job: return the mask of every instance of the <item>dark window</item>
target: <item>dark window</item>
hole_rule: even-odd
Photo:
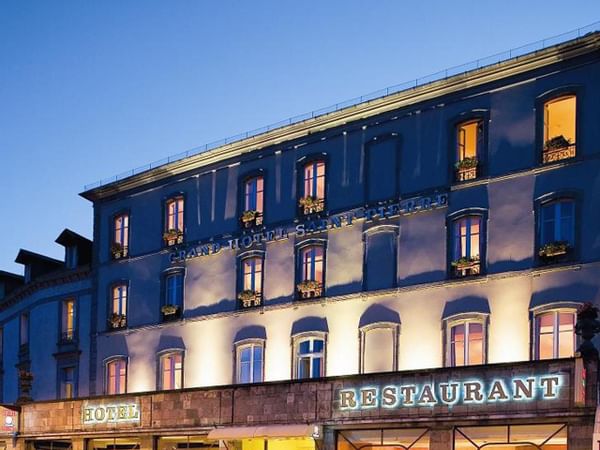
[[[165,275],[164,280],[164,296],[163,303],[161,307],[161,312],[163,316],[163,320],[175,319],[181,317],[184,300],[184,272],[175,272]]]
[[[367,199],[370,204],[393,199],[397,196],[398,174],[399,170],[398,163],[399,156],[398,147],[398,138],[385,137],[372,141],[367,147],[366,153],[368,170],[367,175]]]
[[[364,285],[366,290],[373,290],[391,288],[396,285],[397,277],[396,270],[397,246],[396,231],[385,231],[368,233],[365,237],[365,281]]]

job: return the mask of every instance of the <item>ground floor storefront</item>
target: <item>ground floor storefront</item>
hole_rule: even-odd
[[[268,450],[598,450],[598,443],[593,442],[597,400],[597,364],[579,359],[561,360],[349,376],[314,380],[280,382],[251,385],[87,398],[69,401],[35,402],[22,405],[19,410],[4,408],[5,419],[14,424],[4,428],[0,441],[0,448],[26,450],[126,450],[130,449],[159,450],[192,449]]]

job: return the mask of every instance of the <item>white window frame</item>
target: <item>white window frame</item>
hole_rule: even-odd
[[[265,379],[265,353],[266,341],[263,339],[254,338],[252,339],[245,339],[235,343],[235,353],[234,378],[234,383],[237,384],[262,383]],[[243,350],[248,348],[252,349],[252,357],[250,361],[250,371],[251,381],[241,381],[241,370],[242,366],[241,361],[241,355]],[[253,348],[258,347],[262,348],[261,372],[262,378],[261,380],[254,380],[254,368],[255,362],[253,357],[254,353]]]
[[[550,313],[554,314],[553,329],[553,357],[550,359],[543,359],[545,360],[558,359],[559,343],[559,313],[572,313],[574,316],[573,330],[574,336],[573,344],[574,342],[573,354],[577,352],[577,347],[579,342],[575,333],[575,327],[577,320],[577,307],[580,305],[546,305],[548,306],[540,307],[533,311],[532,330],[532,340],[533,348],[531,353],[534,360],[540,360],[539,347],[540,337],[538,333],[538,320],[542,315]]]
[[[392,371],[398,371],[399,342],[400,324],[393,322],[377,322],[362,326],[359,330],[359,373],[363,374],[365,373],[366,349],[366,340],[368,332],[379,329],[387,329],[392,331],[392,342],[393,350]]]
[[[292,375],[292,379],[296,380],[301,379],[318,379],[313,377],[312,378],[313,366],[313,362],[315,359],[320,357],[322,361],[321,368],[320,378],[325,377],[327,372],[326,368],[327,358],[327,332],[309,332],[305,333],[301,333],[292,337],[292,354],[293,362],[292,367],[293,371]],[[299,378],[298,374],[300,354],[299,353],[300,344],[306,341],[313,341],[316,340],[323,340],[323,352],[311,352],[303,354],[304,357],[310,357],[310,376],[306,378]]]
[[[479,364],[487,364],[488,360],[488,325],[489,313],[464,313],[444,318],[445,349],[444,362],[444,367],[466,367],[471,365],[468,361],[469,348],[468,335],[468,324],[473,323],[482,325],[482,343],[483,361]],[[452,328],[460,325],[466,325],[465,332],[464,364],[459,366],[455,365],[452,355]]]
[[[158,353],[158,371],[157,390],[162,391],[167,391],[182,389],[184,388],[185,353],[183,349],[168,349]],[[180,388],[173,388],[167,389],[163,384],[163,373],[165,368],[164,361],[167,358],[175,355],[179,355],[181,357],[180,382]],[[171,383],[175,386],[175,377],[176,371],[173,363],[171,370]],[[172,359],[169,361],[173,361]]]
[[[104,373],[105,377],[104,388],[105,395],[117,395],[127,393],[127,388],[129,373],[129,361],[127,357],[123,355],[117,355],[106,359],[104,362]],[[110,380],[109,369],[110,364],[118,362],[119,361],[125,363],[125,371],[124,392],[119,392],[109,393]],[[121,390],[116,388],[121,386],[119,380],[115,386],[115,391]],[[120,379],[120,373],[115,377],[116,381]]]

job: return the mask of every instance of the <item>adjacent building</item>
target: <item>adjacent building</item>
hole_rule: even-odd
[[[600,33],[594,33],[538,51],[292,124],[84,191],[94,208],[93,243],[67,230],[56,240],[67,249],[64,263],[21,250],[17,260],[25,265],[24,277],[0,273],[3,379],[3,402],[22,404],[5,410],[6,418],[18,414],[19,431],[6,444],[35,448],[120,449],[223,448],[241,450],[375,449],[448,450],[510,449],[579,450],[592,448],[597,399],[597,361],[577,355],[576,313],[588,303],[600,305],[600,126]]]

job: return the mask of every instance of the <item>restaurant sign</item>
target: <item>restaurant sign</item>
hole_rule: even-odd
[[[563,380],[562,375],[556,374],[516,378],[497,378],[486,382],[481,380],[453,381],[435,383],[374,386],[366,386],[355,389],[340,389],[337,396],[338,409],[342,411],[362,410],[373,408],[384,408],[391,409],[416,406],[420,407],[437,406],[451,406],[459,404],[480,404],[498,402],[523,402],[535,400],[541,400],[545,401],[558,399]]]
[[[140,409],[138,403],[103,404],[86,404],[83,405],[82,416],[82,420],[84,425],[110,424],[140,422]]]
[[[226,249],[231,250],[247,249],[256,244],[272,242],[287,239],[292,235],[302,237],[319,233],[351,226],[358,220],[364,219],[368,222],[376,219],[380,220],[448,207],[448,193],[440,193],[435,195],[418,197],[404,200],[398,202],[370,208],[360,208],[347,212],[320,219],[308,220],[296,225],[292,228],[282,227],[243,235],[235,238],[216,240],[206,243],[195,244],[183,249],[174,250],[170,255],[170,262],[174,263],[190,259],[217,254]]]

